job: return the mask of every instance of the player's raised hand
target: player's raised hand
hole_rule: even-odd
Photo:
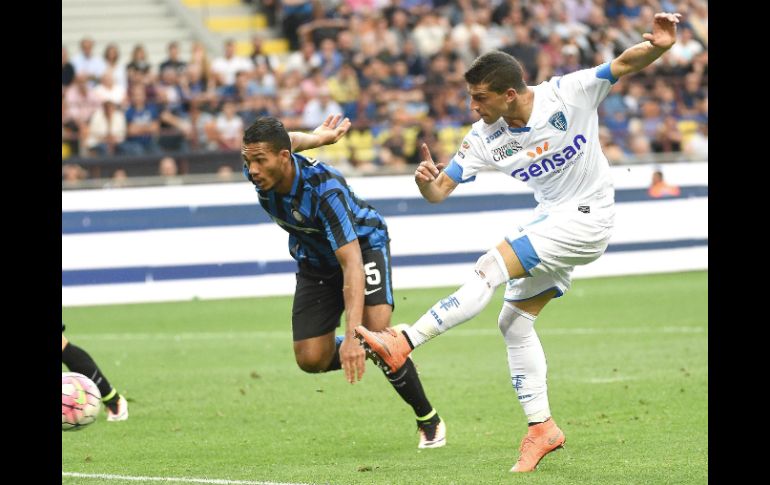
[[[654,46],[665,49],[669,48],[676,42],[676,25],[679,21],[681,14],[677,13],[671,13],[663,12],[655,14],[654,19],[652,33],[644,33],[643,38],[651,42]]]
[[[345,337],[340,346],[339,351],[341,366],[349,383],[353,384],[356,380],[360,381],[365,371],[365,350],[354,337]]]
[[[445,168],[446,164],[436,164],[432,158],[430,151],[426,143],[421,144],[421,161],[415,172],[415,181],[418,185],[422,185],[433,182],[443,168]]]
[[[342,115],[339,114],[335,115],[329,115],[324,122],[312,132],[319,137],[321,144],[318,146],[333,144],[343,137],[351,127],[351,121],[346,117],[340,122]]]

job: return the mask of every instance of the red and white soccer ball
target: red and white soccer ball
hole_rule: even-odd
[[[62,431],[80,430],[94,422],[101,408],[101,394],[95,383],[87,377],[81,374],[73,372],[62,373]]]

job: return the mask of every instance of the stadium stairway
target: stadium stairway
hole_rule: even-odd
[[[128,2],[124,0],[62,0],[62,43],[68,50],[72,59],[79,51],[79,42],[84,37],[89,36],[95,40],[94,53],[102,57],[106,45],[110,42],[116,43],[120,51],[120,63],[128,64],[134,45],[139,44],[144,45],[149,62],[156,67],[167,58],[167,44],[175,40],[179,42],[181,59],[189,58],[193,40],[202,41],[209,52],[218,52],[214,49],[221,49],[217,38],[209,33],[200,20],[181,4],[181,0],[132,0]]]
[[[254,7],[239,0],[180,0],[184,5],[202,19],[203,23],[210,32],[218,36],[220,40],[218,48],[213,52],[214,57],[220,56],[223,50],[222,43],[227,39],[233,39],[236,43],[236,55],[247,56],[251,54],[252,37],[256,35],[262,38],[262,49],[264,54],[271,55],[281,55],[289,53],[289,46],[288,41],[280,36],[279,29],[270,27],[265,15],[254,11]]]

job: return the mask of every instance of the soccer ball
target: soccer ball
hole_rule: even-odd
[[[62,431],[80,430],[94,422],[101,408],[101,394],[95,383],[87,377],[81,374],[73,372],[62,373]]]

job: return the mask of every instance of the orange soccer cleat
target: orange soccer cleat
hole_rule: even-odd
[[[545,422],[530,426],[527,434],[523,439],[520,448],[520,455],[516,464],[512,467],[511,472],[530,472],[535,470],[539,462],[545,455],[558,448],[562,447],[566,439],[564,434],[551,417]]]
[[[387,372],[391,373],[395,372],[403,366],[412,351],[412,348],[403,333],[392,328],[386,328],[385,330],[374,332],[370,331],[363,326],[359,325],[354,330],[354,334],[359,340],[367,352],[367,354],[377,365]]]

